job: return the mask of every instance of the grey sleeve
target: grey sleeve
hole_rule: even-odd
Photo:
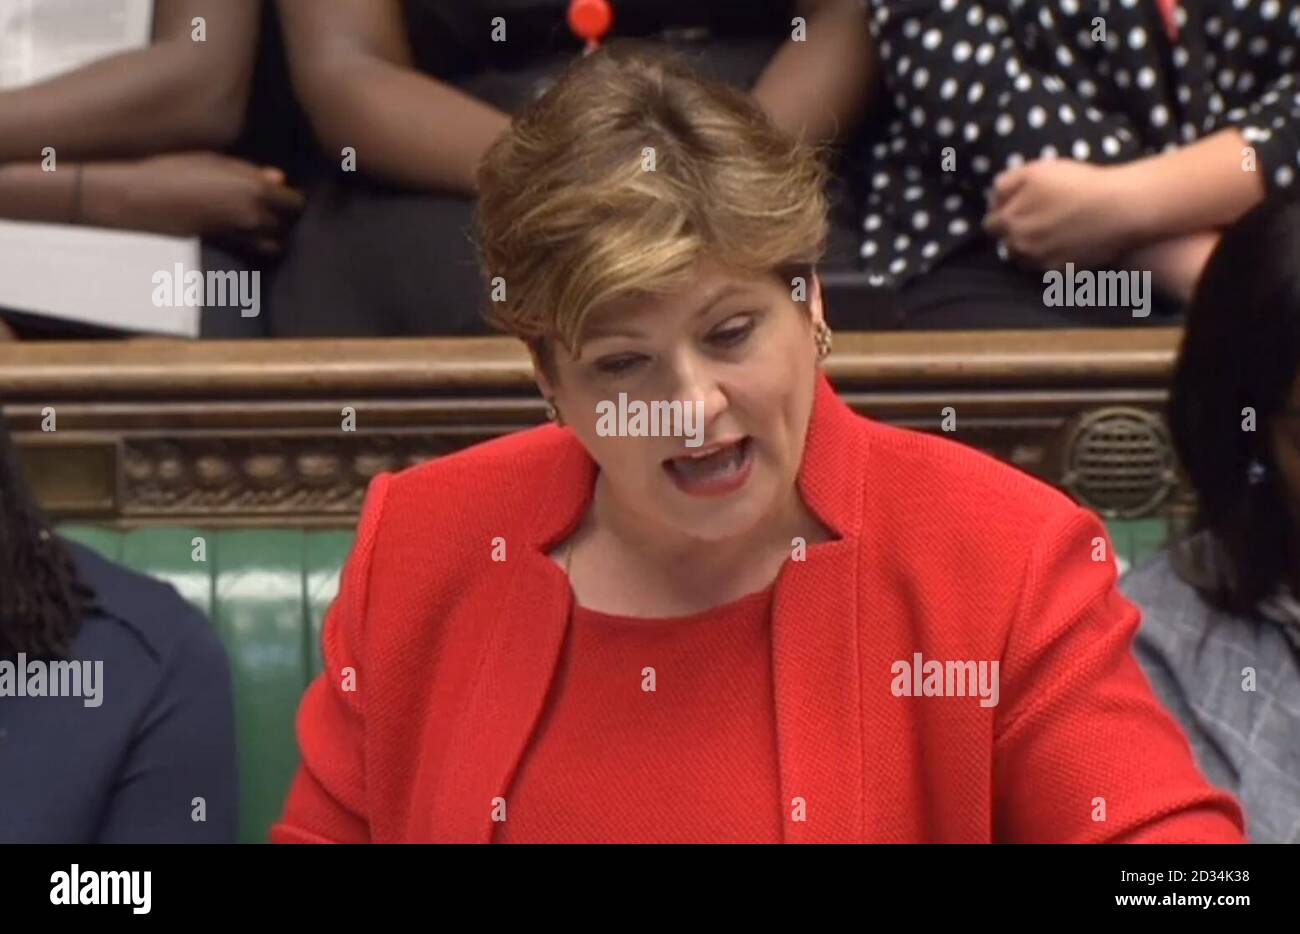
[[[1147,610],[1142,609],[1143,619],[1134,641],[1133,651],[1156,696],[1177,721],[1188,739],[1198,767],[1213,784],[1239,797],[1240,778],[1231,758],[1201,722],[1188,700],[1180,679],[1177,655],[1167,651]]]

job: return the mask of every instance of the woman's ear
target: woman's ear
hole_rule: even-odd
[[[814,268],[812,275],[811,293],[809,300],[809,306],[812,324],[825,320],[825,311],[821,281],[819,276]]]
[[[547,373],[548,368],[545,359],[545,352],[540,343],[528,343],[528,349],[532,361],[534,378],[543,397],[549,400],[554,396],[554,388],[551,380]]]

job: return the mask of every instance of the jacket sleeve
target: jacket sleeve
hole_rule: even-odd
[[[95,839],[99,843],[235,843],[238,826],[238,779],[233,696],[229,664],[222,644],[205,617],[173,591],[177,617],[169,622],[185,632],[168,661],[164,679],[137,728]]]
[[[941,0],[870,0],[871,30],[876,41],[884,83],[910,134],[937,161],[946,147],[952,147],[957,158],[954,178],[967,190],[983,192],[1018,153],[1023,162],[1034,161],[1050,145],[1060,156],[1101,164],[1128,162],[1142,155],[1138,137],[1125,117],[1100,111],[1061,78],[1027,64],[1000,9],[1005,5],[965,0],[946,11]]]
[[[1003,842],[1243,842],[1243,813],[1233,797],[1209,784],[1196,765],[1184,733],[1153,694],[1130,649],[1139,623],[1139,611],[1118,591],[1111,542],[1097,517],[1072,505],[1047,522],[1028,560],[1017,614],[1003,656],[994,742],[994,838]]]
[[[1205,775],[1217,786],[1240,796],[1240,778],[1231,760],[1193,709],[1180,677],[1178,658],[1167,651],[1163,634],[1157,635],[1156,630],[1161,628],[1160,607],[1152,606],[1142,611],[1145,615],[1134,642],[1133,651],[1156,696],[1177,721],[1189,740],[1196,760]]]
[[[364,759],[366,673],[364,658],[364,634],[371,564],[390,474],[379,474],[372,481],[362,510],[353,547],[341,574],[339,591],[326,614],[322,634],[324,666],[322,672],[308,687],[296,715],[301,762],[291,787],[281,819],[269,831],[272,843],[367,843],[371,839],[368,821]]]

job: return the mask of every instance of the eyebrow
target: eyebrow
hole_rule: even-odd
[[[695,318],[701,317],[724,299],[732,295],[750,290],[753,286],[749,283],[732,283],[723,287],[715,294],[704,302],[694,313]],[[645,336],[644,332],[634,329],[622,329],[616,325],[609,327],[597,324],[588,330],[585,336],[585,341],[611,337],[620,337],[641,338]]]

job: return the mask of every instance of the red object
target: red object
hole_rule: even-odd
[[[884,425],[854,414],[820,375],[798,485],[805,502],[839,540],[808,546],[805,560],[786,562],[773,590],[770,651],[783,841],[1243,842],[1242,814],[1234,798],[1206,783],[1177,724],[1155,698],[1129,650],[1139,613],[1116,588],[1113,562],[1094,560],[1097,538],[1110,543],[1101,521],[1046,484],[956,441]],[[354,544],[324,626],[325,672],[308,687],[296,720],[302,759],[273,842],[490,841],[502,798],[513,811],[516,776],[544,792],[558,776],[522,771],[559,672],[572,601],[567,577],[546,553],[576,527],[590,503],[597,468],[571,430],[549,425],[509,435],[393,474],[380,473],[370,485]],[[896,668],[918,660],[1000,662],[998,704],[985,706],[973,696],[895,696]],[[707,742],[716,693],[703,692],[694,715],[677,723],[679,742]],[[586,734],[585,756],[628,747],[630,726],[612,722]],[[728,775],[739,801],[767,798],[771,780],[757,764],[748,775]],[[668,813],[640,814],[637,821],[678,819],[686,788]],[[597,701],[588,697],[557,707],[563,718]],[[616,837],[624,825],[611,813],[605,836]],[[796,797],[807,819],[790,820]],[[499,537],[507,560],[491,560]]]
[[[1178,38],[1178,26],[1176,18],[1176,10],[1180,0],[1156,0],[1159,9],[1165,24],[1167,34],[1171,42],[1176,42]]]
[[[630,619],[578,608],[541,724],[510,789],[508,820],[497,824],[493,842],[555,843],[578,842],[640,843],[781,842],[782,820],[769,625],[772,588],[708,612],[669,620]],[[643,691],[643,668],[654,667],[656,691]]]
[[[608,0],[570,0],[567,16],[568,23],[575,35],[586,41],[588,51],[597,46],[611,28],[613,21],[613,10]]]

